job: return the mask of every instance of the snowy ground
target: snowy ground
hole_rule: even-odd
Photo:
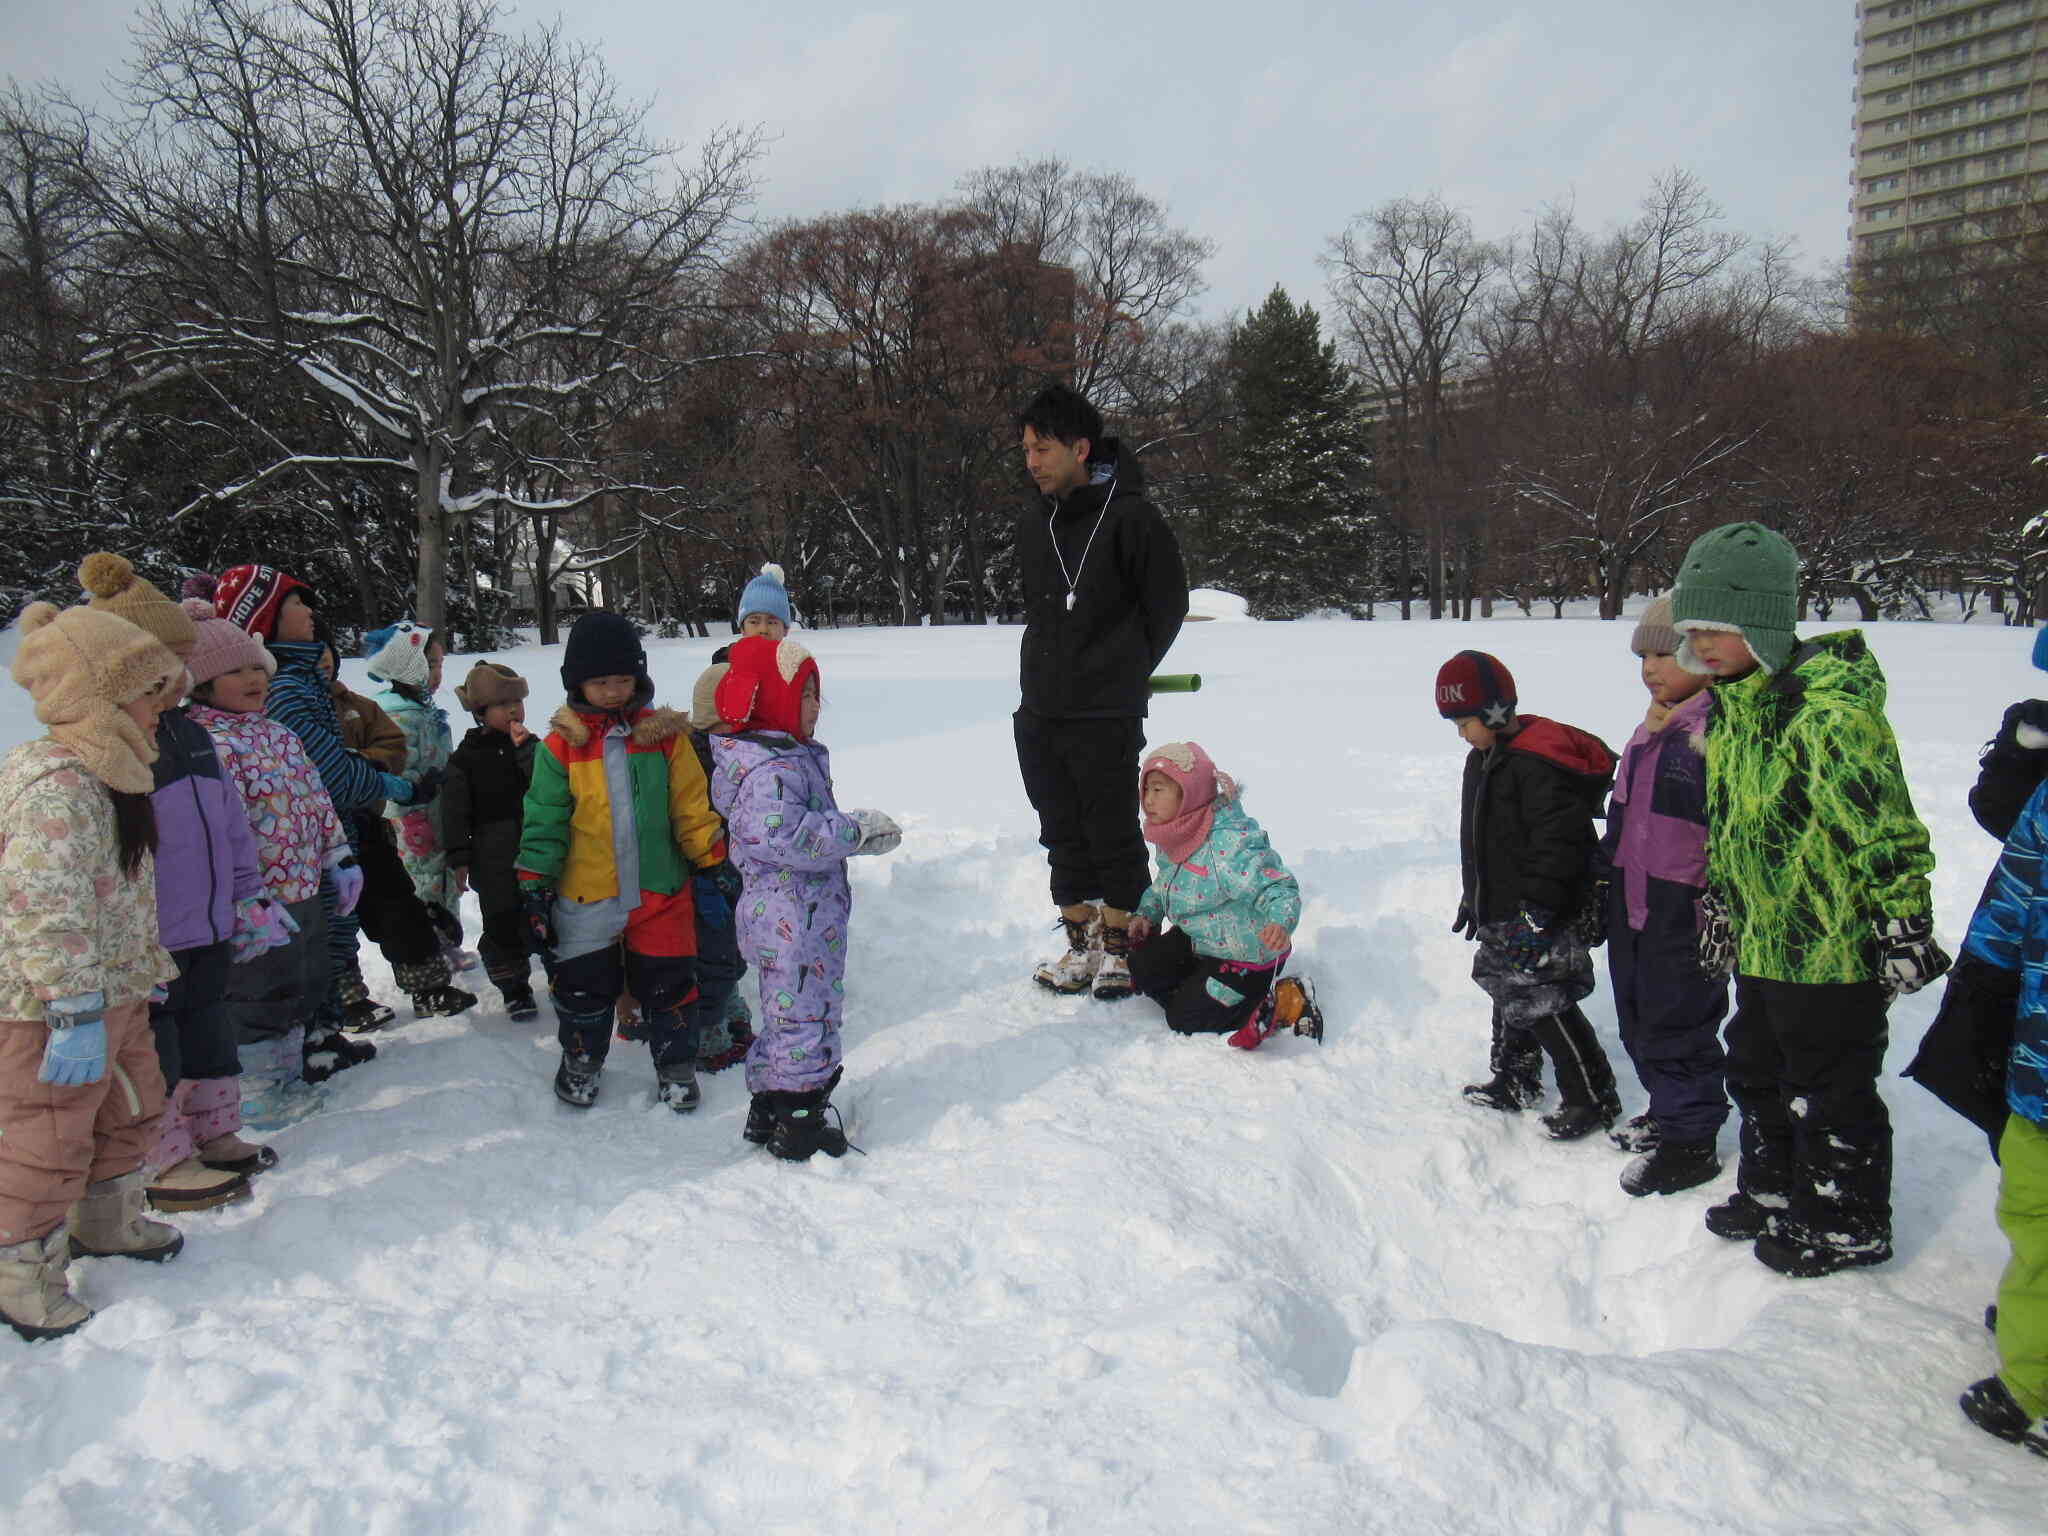
[[[16,1532],[1400,1532],[2038,1532],[2044,1467],[1967,1425],[1953,1399],[1994,1362],[1980,1319],[2004,1258],[1982,1139],[1910,1082],[1885,1082],[1898,1126],[1898,1259],[1883,1268],[1803,1284],[1779,1279],[1699,1224],[1733,1179],[1671,1199],[1628,1200],[1606,1142],[1563,1146],[1458,1099],[1485,1056],[1485,1010],[1454,936],[1457,743],[1430,707],[1434,667],[1463,644],[1498,650],[1531,707],[1623,740],[1641,708],[1625,626],[1514,620],[1475,624],[1190,625],[1167,665],[1204,674],[1205,691],[1158,702],[1153,738],[1197,737],[1237,774],[1307,895],[1298,966],[1317,975],[1330,1024],[1323,1047],[1284,1036],[1253,1056],[1168,1034],[1151,1004],[1053,1000],[1026,979],[1051,938],[1040,856],[1010,750],[1016,630],[817,632],[841,803],[887,808],[907,829],[898,854],[857,863],[844,1106],[863,1156],[786,1168],[740,1142],[744,1084],[720,1073],[694,1118],[657,1108],[645,1053],[620,1044],[594,1111],[554,1102],[552,1024],[511,1025],[489,1000],[465,1018],[415,1022],[372,950],[365,962],[403,1020],[372,1065],[336,1081],[329,1111],[279,1138],[285,1162],[244,1206],[184,1220],[188,1249],[168,1268],[88,1260],[73,1275],[101,1316],[72,1340],[34,1347],[0,1339],[0,1529]],[[2024,634],[1985,626],[1877,626],[1915,798],[1935,833],[1942,932],[1953,943],[1994,850],[1966,814],[1976,750],[2008,701],[2038,691]],[[663,695],[681,701],[712,643],[651,642]],[[1927,995],[1896,1008],[1892,1068],[1904,1063],[1934,1007]],[[33,732],[24,694],[0,685],[0,747]],[[556,652],[509,653],[551,709]],[[1589,1003],[1638,1107],[1603,990]]]

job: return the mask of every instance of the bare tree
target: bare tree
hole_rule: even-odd
[[[1355,369],[1382,425],[1379,456],[1380,486],[1396,522],[1421,530],[1427,553],[1425,580],[1432,619],[1444,613],[1449,488],[1447,457],[1455,426],[1454,389],[1471,376],[1477,360],[1475,329],[1483,297],[1502,270],[1503,251],[1476,238],[1466,214],[1432,198],[1396,199],[1360,215],[1327,245],[1322,261]],[[1403,618],[1411,616],[1406,572],[1399,583]]]
[[[123,340],[130,364],[202,370],[286,366],[375,445],[361,454],[284,442],[258,473],[235,485],[210,487],[204,500],[236,496],[278,477],[404,477],[418,524],[417,612],[424,623],[443,622],[451,526],[481,509],[577,506],[618,487],[588,442],[630,384],[662,378],[686,362],[666,349],[745,207],[756,137],[729,129],[713,136],[692,162],[646,133],[646,109],[623,101],[597,56],[550,29],[510,34],[492,0],[197,0],[177,13],[158,2],[144,16],[129,100],[138,113],[102,194],[150,313]],[[523,445],[550,444],[540,468]]]

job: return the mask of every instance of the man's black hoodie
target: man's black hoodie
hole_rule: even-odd
[[[1112,436],[1098,444],[1090,461],[1091,482],[1057,501],[1047,500],[1021,517],[1015,542],[1027,616],[1019,669],[1023,710],[1051,718],[1146,716],[1149,705],[1148,680],[1172,646],[1187,612],[1187,578],[1175,535],[1158,511],[1143,497],[1144,479],[1138,463]]]

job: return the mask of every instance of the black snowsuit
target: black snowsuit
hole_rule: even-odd
[[[1534,1086],[1540,1076],[1540,1052],[1550,1056],[1562,1101],[1568,1105],[1607,1103],[1616,1098],[1612,1069],[1578,1003],[1594,988],[1590,953],[1569,924],[1585,898],[1596,841],[1592,825],[1612,780],[1615,754],[1588,733],[1537,716],[1523,716],[1520,730],[1486,750],[1467,753],[1461,795],[1462,900],[1477,924],[1473,979],[1493,1000],[1491,1068]],[[1533,973],[1514,969],[1506,946],[1525,912],[1554,935],[1550,954]]]
[[[1053,901],[1063,907],[1098,899],[1122,910],[1133,910],[1149,884],[1149,862],[1140,829],[1138,767],[1149,704],[1149,679],[1171,647],[1187,612],[1187,580],[1177,541],[1168,523],[1144,497],[1143,471],[1114,438],[1104,438],[1091,461],[1092,483],[1021,516],[1015,546],[1027,617],[1020,657],[1020,704],[1013,721],[1020,771],[1048,852]]]
[[[442,836],[449,866],[468,870],[469,883],[477,898],[484,925],[479,947],[488,977],[502,990],[517,990],[527,985],[529,958],[515,866],[521,838],[524,800],[539,738],[532,735],[516,746],[509,734],[476,725],[451,754],[440,796]]]
[[[2008,1115],[2005,1082],[2018,1006],[2019,974],[1987,963],[1962,948],[1947,979],[1942,1001],[1910,1064],[1902,1072],[1985,1132],[1994,1162]],[[1984,832],[2003,843],[2048,769],[2048,713],[2048,701],[2027,700],[2008,707],[1997,733],[1981,752],[1979,776],[1969,795],[1971,812]],[[1996,877],[1996,860],[1979,903],[1991,897]],[[2022,727],[2026,728],[2031,745],[2019,739]]]

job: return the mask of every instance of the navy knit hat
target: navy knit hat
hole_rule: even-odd
[[[567,639],[561,671],[562,682],[572,696],[580,697],[580,687],[591,678],[610,676],[634,676],[640,692],[651,699],[653,690],[643,645],[631,625],[622,615],[604,611],[591,611],[577,620]]]

